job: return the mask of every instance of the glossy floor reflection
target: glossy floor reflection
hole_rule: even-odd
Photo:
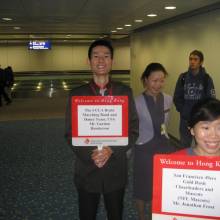
[[[0,107],[0,121],[15,120],[45,119],[46,118],[59,118],[65,116],[65,110],[67,98],[69,92],[72,88],[77,87],[88,82],[92,77],[91,73],[76,73],[72,74],[61,75],[57,74],[19,74],[15,77],[15,81],[14,85],[12,89],[12,98],[13,102],[9,105],[3,104],[3,107]],[[122,82],[129,85],[130,81],[130,77],[129,74],[114,74],[112,76],[113,80]]]
[[[15,82],[13,88],[12,87],[13,93],[13,97],[16,98],[40,97],[50,97],[48,98],[57,97],[61,97],[66,96],[69,90],[70,90],[83,84],[87,83],[91,80],[92,76],[91,74],[82,74],[78,73],[80,74],[60,75],[52,75],[48,74],[43,76],[42,75],[36,76],[38,75],[32,76],[18,76],[15,78]],[[130,75],[128,74],[113,74],[112,77],[114,81],[119,81],[124,83],[125,84],[129,85],[130,83]]]
[[[15,120],[29,120],[34,119],[57,118],[62,118],[65,116],[65,112],[67,97],[70,89],[74,87],[79,85],[77,81],[72,80],[54,79],[43,79],[25,80],[20,79],[16,80],[12,89],[12,103],[9,105],[4,104],[0,109],[0,121]]]
[[[16,81],[13,87],[13,97],[16,98],[40,97],[50,97],[48,98],[57,97],[61,97],[66,96],[67,92],[68,91],[74,87],[76,87],[82,84],[82,82],[78,82],[74,80],[64,80],[56,79],[46,80],[40,79],[42,80],[20,80]]]

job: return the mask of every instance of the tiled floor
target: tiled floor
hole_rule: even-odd
[[[62,97],[64,98],[14,98],[12,103],[10,105],[6,105],[0,108],[0,121],[19,120],[43,119],[50,118],[63,118],[65,114],[66,98]]]

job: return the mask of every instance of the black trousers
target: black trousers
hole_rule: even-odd
[[[4,89],[4,88],[5,87],[0,85],[0,107],[2,104],[2,96],[3,96],[6,102],[9,103],[11,101]]]
[[[188,125],[187,121],[181,118],[180,121],[179,131],[180,133],[180,138],[181,148],[187,148],[191,146],[192,142],[192,136],[188,127]]]
[[[78,189],[79,210],[79,216],[80,220],[95,220],[96,218],[97,210],[100,199],[101,193],[91,193],[81,189]],[[123,207],[123,203],[124,193],[125,189],[123,187],[122,189],[108,193],[103,193],[104,202],[107,213],[108,220],[122,220]]]

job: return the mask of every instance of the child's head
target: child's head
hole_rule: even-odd
[[[210,98],[205,100],[201,101],[194,106],[191,112],[189,123],[189,127],[192,135],[194,136],[196,143],[196,145],[195,150],[198,155],[215,156],[220,156],[220,101],[216,99]]]
[[[210,121],[210,122],[220,118],[220,101],[216,99],[212,98],[208,98],[208,99],[203,100],[194,105],[191,111],[190,118],[189,122],[188,123],[189,127],[192,128],[199,122],[202,121]]]

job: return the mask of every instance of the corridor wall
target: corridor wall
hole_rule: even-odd
[[[9,65],[13,67],[14,71],[54,71],[77,70],[89,70],[89,67],[87,63],[87,58],[88,48],[91,43],[81,44],[83,43],[65,44],[52,44],[52,50],[29,50],[27,44],[18,45],[14,45],[9,43],[5,45],[0,45],[0,65],[4,68]],[[113,43],[115,50],[113,69],[120,70],[130,70],[130,51],[129,40],[124,40],[126,41],[114,42]]]
[[[131,84],[137,96],[143,89],[140,81],[140,77],[148,63],[153,62],[159,62],[163,64],[169,73],[166,83],[165,92],[172,95],[175,87],[176,81],[180,73],[186,71],[188,68],[188,57],[190,52],[195,49],[201,50],[204,54],[205,59],[204,61],[204,65],[207,71],[213,78],[216,90],[217,98],[220,98],[220,66],[219,62],[220,40],[220,9],[213,9],[203,13],[192,15],[187,18],[175,20],[138,31],[131,35]],[[174,137],[179,138],[178,131],[179,115],[173,106],[171,113],[171,122],[169,126],[169,131]]]

